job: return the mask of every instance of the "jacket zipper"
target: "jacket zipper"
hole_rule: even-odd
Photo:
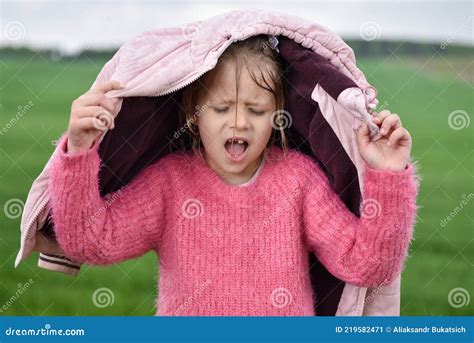
[[[37,219],[41,213],[46,207],[48,200],[45,200],[41,205],[38,211],[37,210],[35,214],[33,217],[29,222],[25,231],[25,233],[22,238],[21,241],[20,249],[19,253],[20,257],[20,261],[17,262],[21,262],[23,258],[23,254],[26,241],[27,237],[29,237],[29,235],[32,229],[33,224]]]
[[[214,68],[208,68],[203,71],[200,72],[192,78],[183,83],[173,87],[167,91],[148,96],[155,97],[156,97],[170,94],[187,86],[194,82],[204,74]],[[227,34],[226,39],[223,43],[224,44],[218,48],[221,49],[225,50],[229,45],[233,43],[233,40],[231,40],[232,36],[233,35]]]
[[[157,93],[152,95],[148,95],[151,97],[157,97],[170,94],[179,90],[189,85],[195,81],[208,71],[212,69],[211,67],[211,69],[207,69],[201,72],[196,75],[191,79],[181,84],[179,84],[164,92]]]

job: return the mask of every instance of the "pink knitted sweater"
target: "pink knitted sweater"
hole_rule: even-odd
[[[64,134],[59,143],[59,153],[52,163],[50,185],[52,217],[58,242],[69,258],[94,265],[106,265],[137,257],[151,250],[158,254],[160,275],[158,284],[157,315],[314,315],[309,269],[308,251],[313,251],[330,272],[342,280],[361,286],[373,286],[392,281],[403,268],[415,221],[418,184],[413,164],[409,164],[404,171],[394,172],[376,170],[366,166],[361,219],[350,212],[330,187],[325,175],[311,158],[295,150],[290,150],[285,159],[279,147],[270,148],[270,156],[255,179],[244,186],[227,184],[203,161],[190,152],[170,154],[148,167],[126,186],[102,199],[98,187],[98,172],[101,165],[97,143],[86,152],[65,153],[67,138]]]

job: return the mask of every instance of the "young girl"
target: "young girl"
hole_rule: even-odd
[[[145,169],[122,189],[102,199],[98,189],[98,171],[102,164],[98,153],[99,137],[104,129],[114,129],[113,119],[106,128],[98,125],[96,113],[113,110],[115,102],[104,95],[107,91],[124,87],[115,81],[98,85],[73,102],[68,130],[59,143],[59,154],[52,164],[50,184],[52,216],[58,242],[66,254],[75,261],[98,265],[106,265],[137,257],[153,249],[159,256],[159,297],[157,301],[157,315],[314,315],[308,260],[308,252],[312,251],[332,274],[344,281],[366,287],[389,283],[401,272],[410,242],[416,209],[417,186],[413,166],[410,162],[411,138],[397,115],[383,110],[375,120],[383,137],[376,141],[370,141],[369,130],[365,124],[358,129],[356,139],[366,166],[364,185],[364,203],[376,204],[377,212],[357,218],[331,189],[325,175],[310,157],[286,147],[285,131],[279,123],[284,109],[282,75],[276,52],[268,47],[264,38],[257,36],[232,45],[223,53],[216,68],[184,90],[183,101],[186,125],[193,139],[193,151],[169,154]]]

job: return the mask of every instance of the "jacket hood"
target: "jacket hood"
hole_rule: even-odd
[[[145,32],[125,43],[105,67],[97,79],[116,79],[126,85],[127,89],[108,92],[110,96],[139,96],[162,95],[173,91],[189,83],[216,65],[218,58],[227,47],[234,42],[259,34],[287,37],[327,59],[341,72],[356,82],[359,87],[364,88],[369,86],[363,74],[355,65],[355,57],[351,48],[337,35],[325,27],[299,18],[275,12],[256,10],[249,11],[233,11],[216,16],[204,21],[195,22],[183,27],[157,29]]]

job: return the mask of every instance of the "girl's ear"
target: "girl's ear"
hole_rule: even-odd
[[[199,131],[198,130],[197,122],[199,118],[198,116],[192,117],[194,116],[187,115],[186,118],[186,123],[188,127],[188,130],[194,135],[198,135]],[[193,119],[188,119],[191,118]]]

